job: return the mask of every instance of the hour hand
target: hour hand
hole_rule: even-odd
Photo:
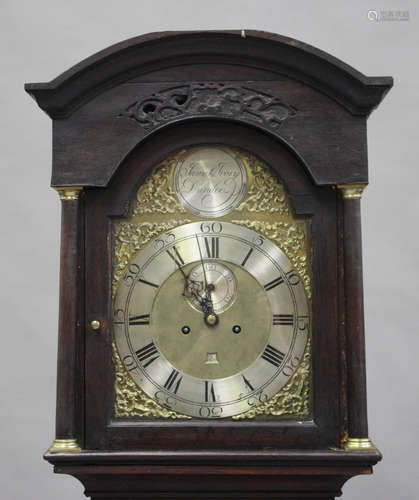
[[[183,295],[188,298],[194,297],[202,307],[203,306],[204,298],[200,293],[200,289],[204,290],[203,283],[198,281],[192,280],[189,276],[185,276],[185,285]]]

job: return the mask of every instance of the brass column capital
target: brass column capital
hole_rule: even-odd
[[[60,199],[64,201],[69,201],[76,200],[80,197],[79,196],[83,189],[83,187],[79,186],[67,186],[63,187],[54,187],[54,189],[58,192]]]
[[[367,185],[366,183],[353,183],[349,184],[343,184],[337,185],[338,189],[340,189],[342,193],[343,198],[348,199],[360,199],[364,190]]]

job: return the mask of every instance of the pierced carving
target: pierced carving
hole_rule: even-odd
[[[126,117],[134,120],[143,128],[148,131],[153,129],[163,124],[182,117],[202,115],[211,116],[221,116],[254,122],[267,128],[276,129],[280,127],[285,120],[296,115],[297,110],[283,100],[268,93],[237,85],[218,83],[196,83],[173,87],[157,92],[146,98],[135,102],[128,106],[119,116]]]

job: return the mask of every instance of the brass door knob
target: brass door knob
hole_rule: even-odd
[[[100,329],[101,325],[100,321],[96,320],[92,320],[90,324],[91,328],[96,331],[98,331]]]

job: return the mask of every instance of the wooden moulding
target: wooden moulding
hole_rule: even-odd
[[[330,500],[341,494],[341,488],[346,481],[355,475],[372,473],[372,467],[381,457],[378,452],[366,453],[349,453],[340,451],[291,451],[271,452],[267,451],[253,452],[249,451],[231,452],[220,450],[212,452],[181,452],[165,453],[157,452],[107,453],[87,452],[75,455],[46,455],[47,460],[54,464],[56,473],[70,474],[81,481],[85,488],[85,494],[94,500],[105,498],[119,499],[192,498],[219,499],[262,499],[308,499],[312,498]]]
[[[276,34],[252,30],[234,30],[230,31],[189,31],[152,33],[132,38],[114,45],[84,60],[48,83],[26,83],[25,90],[35,98],[39,106],[53,118],[62,118],[70,114],[88,99],[112,85],[164,68],[174,68],[180,65],[213,64],[257,67],[266,71],[289,76],[308,83],[340,102],[354,113],[368,115],[380,102],[393,83],[392,77],[367,77],[345,63],[322,51],[300,41]]]
[[[155,133],[187,121],[208,120],[232,121],[262,130],[287,144],[306,164],[316,185],[333,185],[346,182],[367,182],[366,119],[392,86],[391,77],[367,77],[339,60],[302,42],[274,34],[248,30],[240,31],[166,32],[141,36],[119,43],[86,59],[49,83],[32,83],[25,86],[26,90],[53,120],[53,157],[52,186],[76,184],[88,187],[106,187],[127,157],[137,145]],[[145,112],[146,104],[154,110]]]

